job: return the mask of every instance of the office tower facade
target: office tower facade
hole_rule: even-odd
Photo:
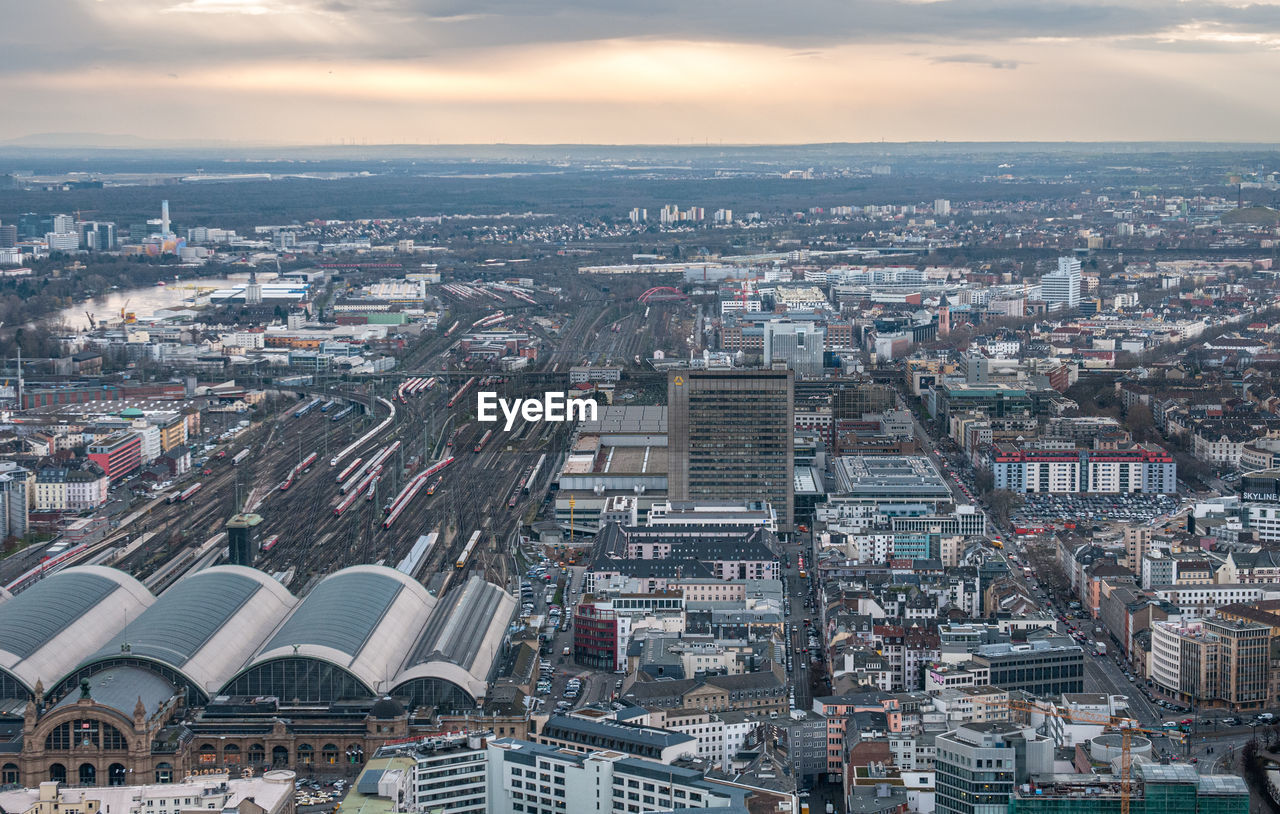
[[[947,199],[936,199],[934,203],[934,215],[942,217],[949,216],[951,212],[951,202]]]
[[[7,225],[0,225],[0,248],[12,248],[17,245],[18,235],[17,225],[9,224]]]
[[[986,722],[965,725],[936,738],[936,814],[1008,814],[1009,801],[1017,784],[1026,782],[1030,775],[1051,772],[1053,767],[1053,742],[1036,734],[1034,730],[1006,722]]]
[[[79,236],[81,248],[92,251],[110,251],[117,248],[117,242],[114,223],[87,221],[76,223],[77,231]]]
[[[19,216],[17,224],[19,239],[35,239],[42,238],[45,234],[56,231],[54,222],[55,216],[37,213],[23,213]]]
[[[80,236],[74,232],[51,232],[44,235],[47,246],[50,251],[77,251],[80,247]]]
[[[1044,276],[1041,281],[1042,299],[1048,304],[1070,309],[1078,307],[1080,303],[1081,281],[1081,264],[1079,260],[1071,257],[1059,257],[1057,270]]]
[[[768,366],[779,363],[801,375],[810,376],[820,376],[823,368],[823,353],[825,345],[825,330],[820,326],[783,320],[773,320],[765,323],[763,338],[764,364]]]
[[[668,491],[673,500],[767,501],[777,510],[780,531],[791,531],[794,512],[793,452],[794,410],[794,372],[787,370],[690,370],[668,374]]]

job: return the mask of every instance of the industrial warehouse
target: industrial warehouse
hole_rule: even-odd
[[[474,576],[437,600],[421,584],[394,569],[372,565],[353,566],[325,577],[301,600],[261,571],[223,564],[187,576],[158,598],[126,573],[102,566],[74,567],[55,574],[18,595],[0,599],[0,782],[33,785],[50,779],[81,785],[113,785],[145,779],[166,783],[202,766],[249,767],[356,764],[388,739],[409,735],[411,722],[423,724],[441,715],[476,713],[499,664],[516,601],[501,589]]]

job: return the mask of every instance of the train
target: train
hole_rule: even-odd
[[[239,465],[244,459],[248,457],[250,453],[250,449],[244,449],[235,455],[231,460],[232,465]]]
[[[278,487],[280,491],[287,491],[298,477],[310,468],[311,465],[316,461],[318,457],[316,453],[311,453],[302,461],[297,466],[293,467],[286,478]]]
[[[416,495],[431,477],[436,475],[455,460],[452,455],[434,464],[412,479],[406,487],[385,507],[386,517],[381,525],[383,529],[389,529],[408,506]],[[431,486],[432,492],[439,484],[439,480]]]
[[[515,490],[517,494],[528,494],[528,486],[531,476],[533,473],[533,467],[531,466],[525,468],[518,482]]]
[[[436,479],[426,490],[427,495],[433,495],[437,490],[443,481],[443,476]]]
[[[357,483],[363,483],[367,472],[381,467],[401,446],[401,441],[396,441],[383,448],[372,458],[350,479],[345,479],[339,488],[339,492],[344,494]]]
[[[357,499],[368,489],[372,489],[374,483],[382,475],[382,466],[377,466],[359,481],[355,488],[350,491],[333,509],[333,515],[339,516],[354,504]]]
[[[4,586],[9,593],[17,593],[27,588],[46,575],[51,574],[70,564],[74,559],[88,551],[90,547],[88,543],[81,543],[53,556],[46,556],[35,566],[29,569]]]
[[[438,380],[435,376],[428,378],[411,378],[407,379],[399,385],[397,389],[396,398],[402,403],[407,403],[406,396],[417,395],[434,387]]]
[[[349,445],[332,458],[329,465],[335,467],[345,458],[385,430],[395,419],[396,411],[394,403],[382,397],[377,397],[377,401],[385,405],[389,409],[389,414],[385,419],[363,436]]]
[[[536,481],[542,468],[546,461],[546,455],[544,452],[529,472],[522,490],[525,495],[530,494],[536,487]]]
[[[202,482],[198,482],[179,493],[173,494],[168,498],[168,503],[184,502],[198,492],[203,486]]]
[[[322,400],[321,398],[316,398],[299,408],[293,413],[293,417],[298,418],[304,417],[312,411],[316,407],[321,404]]]
[[[358,457],[336,476],[336,482],[341,483],[357,469],[364,459],[360,457]]]
[[[475,548],[481,537],[481,531],[477,530],[472,533],[456,562],[456,568],[460,569],[465,568],[473,553]]]
[[[323,414],[328,412],[335,404],[336,400],[331,399],[325,403],[320,407],[320,412]]]
[[[447,408],[453,408],[462,397],[470,388],[476,384],[476,377],[470,377],[454,394],[447,403]]]
[[[264,540],[260,547],[260,551],[264,553],[271,551],[279,541],[280,535],[276,534],[268,537]]]
[[[486,431],[476,444],[474,448],[475,453],[480,453],[491,438],[493,434],[493,430],[491,429]]]
[[[352,404],[335,413],[331,418],[331,422],[339,422],[348,416],[356,409],[356,405]]]

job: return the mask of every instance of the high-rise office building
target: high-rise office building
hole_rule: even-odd
[[[10,224],[8,225],[0,225],[0,248],[12,248],[17,245],[18,233],[17,226]]]
[[[1030,775],[1053,772],[1053,740],[1035,734],[1034,729],[1005,722],[984,722],[964,725],[936,738],[936,792],[935,809],[938,814],[1008,814],[1010,798],[1017,784],[1026,782]]]
[[[794,501],[793,463],[794,373],[788,370],[686,370],[668,374],[668,492],[673,500],[768,501],[777,511],[781,531],[792,530]]]
[[[1079,306],[1081,287],[1081,264],[1079,260],[1071,257],[1059,257],[1057,270],[1043,277],[1041,283],[1042,297],[1045,303],[1052,305],[1057,304],[1064,308],[1073,309]]]
[[[19,238],[24,239],[36,239],[42,237],[49,232],[55,231],[53,227],[53,216],[30,212],[20,214],[17,223]]]
[[[951,212],[951,202],[947,199],[936,199],[934,203],[934,215],[942,217],[949,216]]]
[[[763,345],[765,366],[781,363],[798,374],[809,376],[820,376],[823,368],[823,353],[825,345],[825,330],[820,326],[787,320],[772,320],[764,324]]]
[[[80,238],[81,248],[92,251],[113,251],[117,246],[114,223],[106,222],[83,221],[76,224],[77,232]]]

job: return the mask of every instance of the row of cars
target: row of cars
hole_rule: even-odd
[[[1073,518],[1076,522],[1091,521],[1148,522],[1161,515],[1170,514],[1179,509],[1177,496],[1165,495],[1132,494],[1028,494],[1023,496],[1023,504],[1013,515],[1014,524],[1051,522],[1064,518]]]
[[[295,805],[299,807],[321,806],[326,807],[334,807],[342,797],[346,789],[347,781],[339,779],[333,782],[331,791],[326,790],[325,785],[313,779],[298,779],[295,783]]]

